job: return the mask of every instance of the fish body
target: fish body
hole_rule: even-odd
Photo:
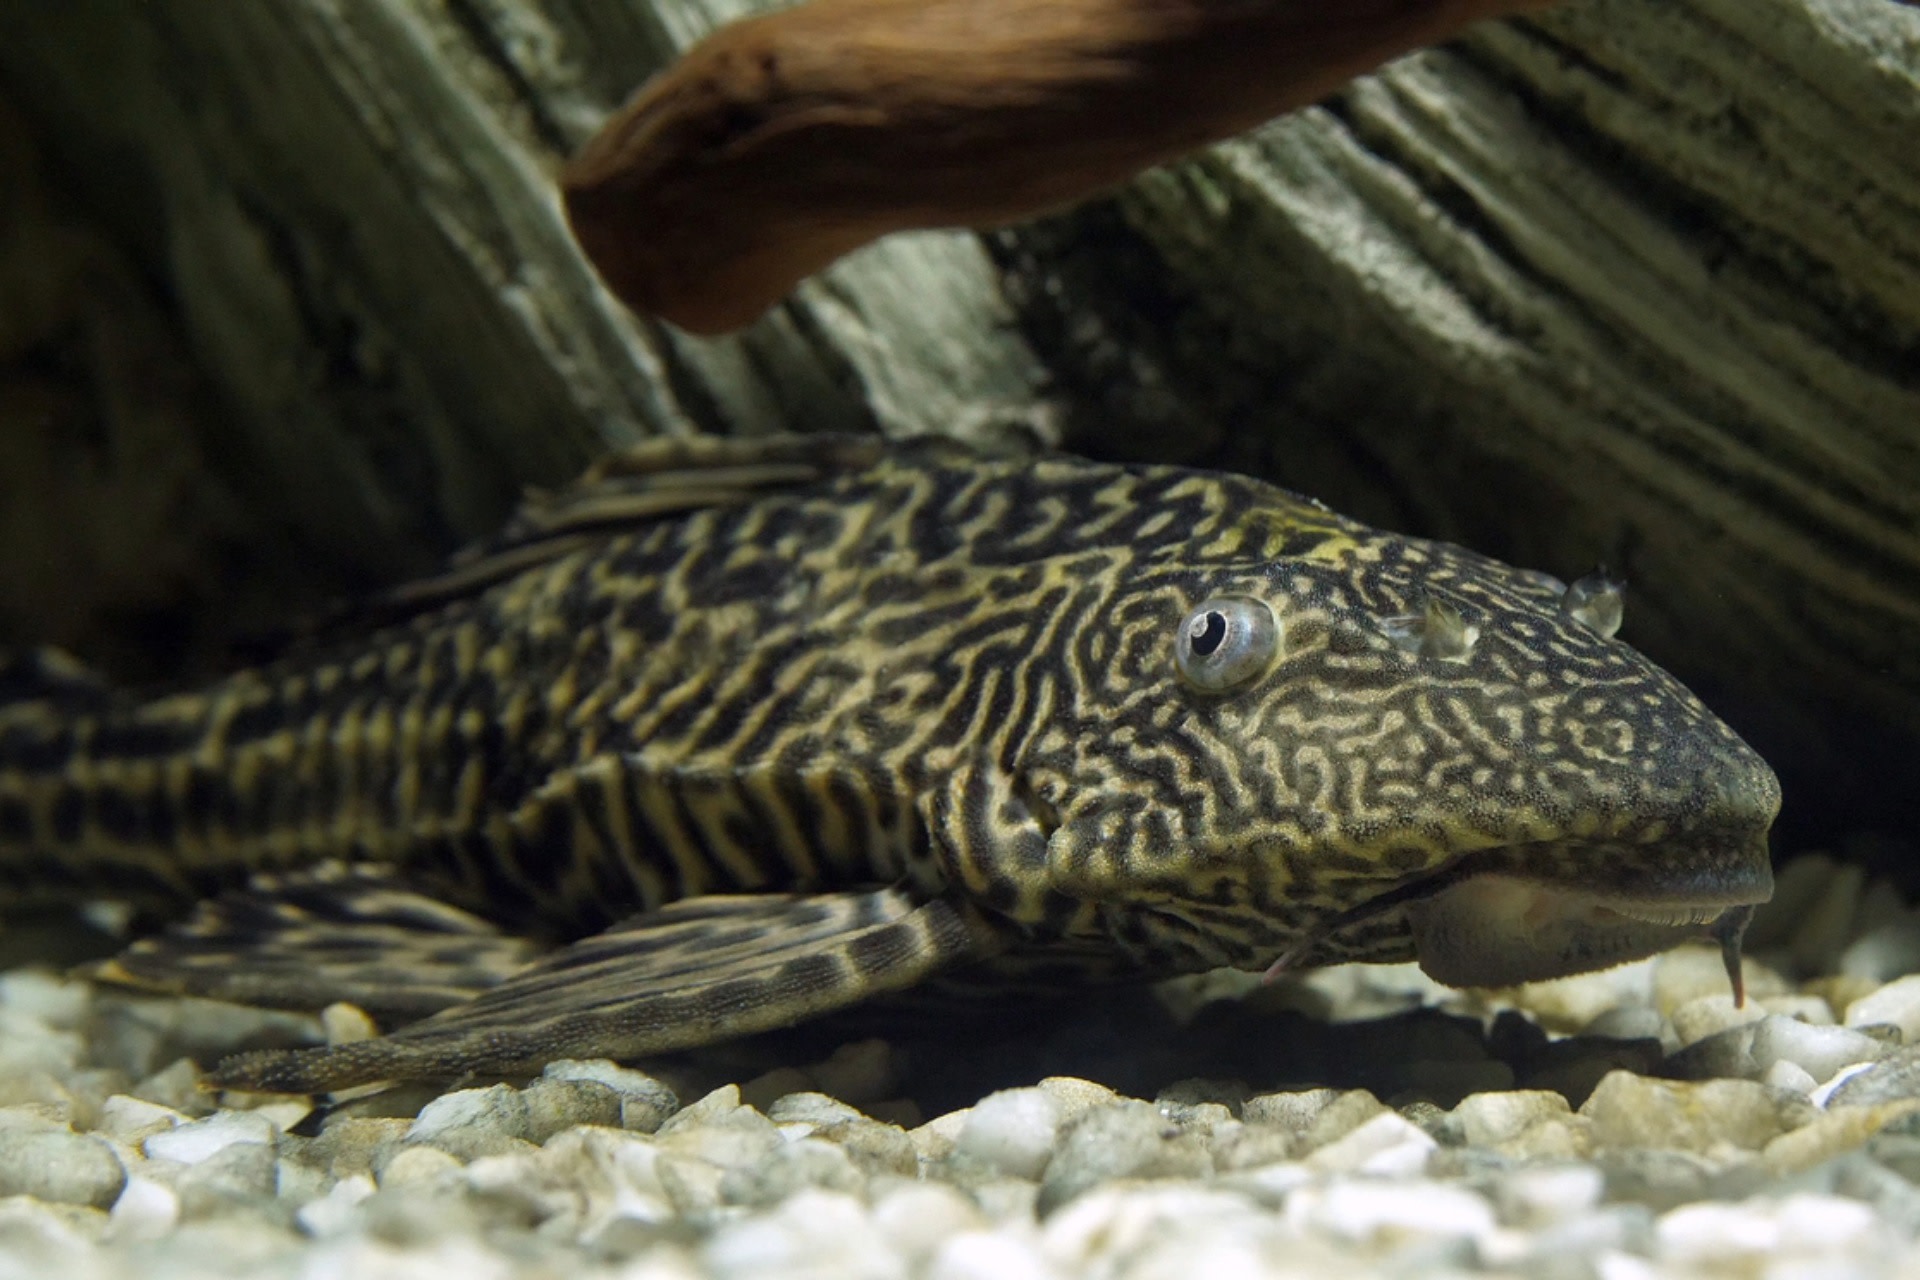
[[[1780,797],[1766,765],[1676,681],[1616,638],[1577,591],[1460,548],[1373,530],[1245,476],[1068,459],[992,460],[946,444],[783,437],[653,443],[608,460],[569,490],[532,501],[498,538],[370,607],[365,628],[198,688],[143,698],[114,695],[53,661],[17,664],[0,709],[0,903],[116,897],[180,904],[186,917],[103,967],[104,977],[151,987],[304,1008],[350,998],[398,1029],[367,1043],[234,1059],[215,1078],[245,1087],[312,1091],[378,1078],[532,1069],[554,1056],[635,1056],[765,1029],[929,982],[1049,982],[1416,957],[1442,981],[1491,985],[1579,971],[1653,953],[1769,895],[1765,837]]]

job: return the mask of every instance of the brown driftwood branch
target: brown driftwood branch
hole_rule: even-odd
[[[1002,225],[1116,186],[1135,174],[1315,100],[1407,49],[1447,38],[1472,21],[1545,6],[1538,0],[814,0],[799,7],[723,27],[642,88],[568,167],[563,180],[568,212],[579,241],[614,291],[631,305],[697,333],[719,333],[748,324],[808,275],[883,234],[913,228]]]

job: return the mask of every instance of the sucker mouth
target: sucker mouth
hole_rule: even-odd
[[[1618,915],[1638,922],[1676,927],[1697,927],[1710,924],[1727,914],[1728,909],[1720,905],[1704,906],[1685,905],[1675,906],[1647,905],[1616,901],[1612,901],[1596,910]]]
[[[1757,904],[1772,896],[1771,871],[1762,849],[1755,848],[1729,871],[1667,897],[1655,892],[1607,892],[1525,872],[1515,847],[1470,854],[1432,875],[1387,891],[1332,918],[1286,949],[1265,973],[1266,982],[1298,967],[1307,956],[1340,932],[1395,911],[1403,912],[1421,968],[1438,982],[1461,987],[1507,986],[1605,968],[1650,956],[1685,941],[1707,937],[1719,944],[1737,1007],[1744,1003],[1740,942]]]

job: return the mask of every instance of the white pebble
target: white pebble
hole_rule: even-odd
[[[905,1271],[867,1217],[858,1199],[839,1193],[805,1189],[763,1214],[726,1223],[707,1241],[700,1254],[715,1277],[755,1280],[774,1275],[798,1277],[815,1276],[837,1280],[897,1280]]]
[[[1310,1168],[1332,1172],[1353,1172],[1384,1176],[1409,1176],[1421,1173],[1438,1144],[1424,1131],[1394,1112],[1384,1112],[1368,1120],[1344,1136],[1314,1151],[1305,1161]]]
[[[1060,1106],[1053,1096],[1040,1088],[1009,1089],[991,1094],[972,1107],[955,1144],[956,1153],[969,1156],[1009,1176],[1037,1179],[1045,1169],[1056,1145],[1060,1120]]]
[[[1341,1178],[1322,1187],[1304,1187],[1288,1198],[1285,1208],[1287,1219],[1298,1227],[1320,1229],[1344,1240],[1370,1244],[1398,1242],[1414,1238],[1474,1238],[1494,1233],[1497,1225],[1493,1209],[1482,1196],[1462,1188],[1439,1184],[1415,1184]]]
[[[573,1060],[564,1058],[547,1064],[541,1076],[544,1080],[581,1081],[604,1085],[620,1096],[620,1124],[623,1129],[650,1133],[659,1129],[664,1121],[678,1109],[678,1098],[667,1085],[643,1072],[618,1065],[606,1059]]]
[[[0,1004],[0,1074],[24,1076],[40,1070],[59,1077],[71,1076],[77,1069],[85,1045],[80,1033],[56,1029],[30,1013]]]
[[[131,1145],[138,1145],[150,1136],[176,1127],[187,1122],[188,1117],[176,1110],[124,1094],[115,1094],[105,1100],[96,1129],[103,1135]]]
[[[1037,1087],[1051,1097],[1059,1105],[1062,1124],[1069,1123],[1086,1113],[1120,1100],[1120,1095],[1107,1086],[1075,1077],[1056,1077],[1044,1078]]]
[[[1183,1231],[1152,1243],[1146,1249],[1117,1260],[1119,1266],[1095,1274],[1107,1275],[1117,1272],[1128,1280],[1306,1280],[1366,1273],[1340,1256],[1337,1245],[1290,1235],[1283,1226],[1249,1218],[1210,1232]]]
[[[1115,1261],[1131,1259],[1180,1231],[1198,1237],[1218,1237],[1231,1233],[1256,1211],[1246,1196],[1224,1189],[1187,1182],[1108,1184],[1086,1192],[1045,1219],[1041,1243],[1043,1254],[1058,1270],[1070,1275],[1114,1274],[1125,1270]]]
[[[383,1187],[431,1186],[448,1182],[462,1175],[463,1167],[459,1159],[434,1147],[416,1146],[404,1148],[394,1153],[379,1169],[379,1184]]]
[[[198,1164],[232,1146],[244,1144],[271,1145],[277,1137],[272,1123],[266,1118],[250,1112],[222,1112],[206,1119],[191,1122],[151,1135],[142,1145],[142,1150],[150,1159],[165,1159],[187,1164]]]
[[[24,969],[0,975],[0,1006],[37,1020],[45,1026],[62,1030],[72,1030],[80,1027],[89,1008],[93,988],[87,982],[67,979],[42,970]]]
[[[335,1002],[321,1010],[320,1019],[326,1042],[330,1047],[361,1042],[375,1038],[380,1033],[374,1019],[358,1006],[344,1002]]]
[[[1761,1082],[1771,1087],[1787,1090],[1805,1095],[1811,1095],[1820,1084],[1806,1069],[1791,1061],[1782,1059],[1771,1064],[1764,1072]]]
[[[679,1123],[688,1112],[680,1112],[662,1128],[658,1145],[662,1154],[691,1158],[719,1170],[749,1169],[759,1164],[787,1141],[773,1123],[752,1107],[736,1106],[730,1110],[710,1112],[704,1123],[683,1125]]]
[[[919,1158],[924,1162],[942,1159],[953,1151],[970,1115],[970,1109],[961,1109],[935,1117],[910,1130],[908,1135]]]
[[[1682,1045],[1690,1045],[1718,1033],[1760,1021],[1767,1014],[1752,1000],[1740,1007],[1734,1006],[1730,993],[1715,993],[1692,998],[1672,1010],[1671,1023]]]
[[[672,1223],[676,1215],[673,1207],[666,1199],[631,1190],[623,1189],[580,1224],[578,1240],[582,1246],[600,1253],[628,1252],[660,1238],[662,1228]]]
[[[680,1131],[704,1126],[730,1118],[743,1108],[738,1084],[726,1084],[714,1089],[694,1102],[680,1109],[659,1130],[659,1137],[665,1139]]]
[[[291,1131],[315,1111],[312,1103],[303,1098],[274,1095],[251,1095],[251,1101],[243,1108],[270,1121],[277,1131],[283,1134]],[[230,1099],[247,1095],[229,1094]]]
[[[509,1115],[511,1098],[519,1092],[506,1085],[499,1084],[484,1088],[458,1090],[435,1099],[421,1109],[406,1136],[410,1141],[427,1141],[453,1130],[473,1125],[496,1127]]]
[[[927,1280],[1049,1280],[1057,1274],[1026,1241],[1012,1236],[974,1230],[951,1237],[940,1246],[925,1273]]]
[[[783,1134],[792,1129],[794,1137],[804,1136],[825,1127],[851,1122],[860,1122],[868,1118],[858,1109],[823,1094],[805,1091],[792,1091],[781,1095],[763,1110],[767,1117],[781,1127]]]
[[[1900,978],[1851,1002],[1846,1009],[1844,1024],[1850,1028],[1879,1023],[1890,1024],[1899,1028],[1906,1043],[1920,1042],[1920,973]]]
[[[1644,1009],[1652,999],[1653,963],[1651,959],[1600,971],[1526,985],[1519,989],[1519,1003],[1552,1029],[1569,1030],[1586,1027],[1615,1009]]]
[[[522,1150],[529,1135],[531,1115],[526,1094],[504,1083],[488,1087],[460,1090],[437,1098],[422,1108],[402,1140],[411,1145],[431,1145],[465,1161]]]
[[[452,1235],[422,1239],[404,1250],[381,1238],[354,1238],[331,1243],[317,1252],[312,1261],[292,1272],[303,1280],[437,1280],[444,1277],[458,1277],[462,1280],[510,1280],[529,1272],[539,1274],[537,1266],[515,1267],[507,1255],[484,1240]],[[658,1273],[625,1272],[629,1280]],[[193,1276],[193,1271],[169,1272],[173,1276]],[[680,1274],[666,1273],[679,1280]]]
[[[1839,1196],[1797,1192],[1786,1197],[1775,1208],[1780,1247],[1797,1251],[1824,1252],[1874,1235],[1878,1229],[1877,1218],[1869,1206],[1857,1200]]]
[[[1509,1140],[1542,1120],[1568,1117],[1570,1109],[1564,1096],[1552,1091],[1532,1090],[1514,1090],[1505,1092],[1477,1093],[1464,1098],[1452,1111],[1451,1120],[1467,1143],[1475,1146],[1488,1145]]]
[[[1771,1015],[1758,1026],[1752,1045],[1752,1054],[1763,1070],[1782,1060],[1803,1068],[1816,1082],[1825,1081],[1844,1066],[1884,1056],[1886,1045],[1847,1027],[1815,1026],[1777,1015]]]
[[[1590,1210],[1599,1203],[1604,1190],[1604,1174],[1592,1165],[1571,1164],[1541,1164],[1520,1168],[1500,1181],[1495,1191],[1505,1218],[1529,1227],[1536,1228],[1567,1220]]]
[[[1582,1028],[1582,1034],[1623,1040],[1640,1039],[1673,1040],[1673,1047],[1678,1047],[1678,1038],[1672,1034],[1671,1027],[1657,1010],[1647,1005],[1621,1005],[1605,1010]]]
[[[1744,1255],[1764,1255],[1779,1247],[1780,1231],[1774,1220],[1760,1205],[1704,1202],[1680,1206],[1659,1217],[1655,1226],[1660,1259],[1713,1271],[1727,1267],[1731,1259]]]
[[[976,1205],[954,1186],[942,1182],[905,1183],[884,1194],[872,1208],[871,1220],[895,1250],[917,1266],[948,1237],[985,1226],[986,1222]]]
[[[1651,1263],[1635,1255],[1615,1250],[1607,1250],[1594,1259],[1594,1272],[1598,1280],[1658,1280],[1659,1274]]]
[[[1249,1124],[1273,1125],[1297,1134],[1306,1134],[1336,1105],[1348,1096],[1331,1087],[1310,1090],[1279,1092],[1255,1096],[1242,1105],[1243,1120]],[[1360,1120],[1383,1111],[1384,1107],[1368,1095],[1346,1104],[1347,1108],[1364,1109],[1366,1113],[1347,1128],[1356,1127]]]
[[[138,1176],[127,1179],[110,1212],[104,1239],[124,1243],[155,1240],[171,1233],[178,1224],[181,1206],[178,1195],[169,1186]]]
[[[1312,1182],[1321,1176],[1298,1162],[1277,1161],[1231,1175],[1221,1185],[1249,1190],[1265,1201],[1277,1202],[1297,1188]]]
[[[308,1234],[317,1237],[341,1234],[355,1222],[357,1206],[376,1191],[374,1181],[363,1173],[342,1178],[325,1194],[303,1205],[296,1213],[297,1221]]]
[[[1882,1242],[1873,1209],[1855,1200],[1823,1194],[1795,1193],[1776,1202],[1750,1201],[1739,1204],[1704,1203],[1681,1206],[1660,1217],[1655,1229],[1661,1260],[1697,1266],[1704,1272],[1720,1275],[1742,1267],[1742,1259],[1765,1260],[1777,1267],[1783,1255],[1814,1256],[1824,1263],[1838,1262],[1850,1249],[1876,1253]]]

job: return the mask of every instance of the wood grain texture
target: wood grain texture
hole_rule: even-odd
[[[725,26],[647,83],[567,166],[562,181],[573,231],[610,286],[629,304],[697,333],[725,332],[750,323],[806,276],[880,235],[911,228],[1001,225],[1108,190],[1144,170],[1317,99],[1391,57],[1449,36],[1476,20],[1542,6],[1543,0],[1375,0],[1346,4],[1261,0],[811,0],[794,8]]]

